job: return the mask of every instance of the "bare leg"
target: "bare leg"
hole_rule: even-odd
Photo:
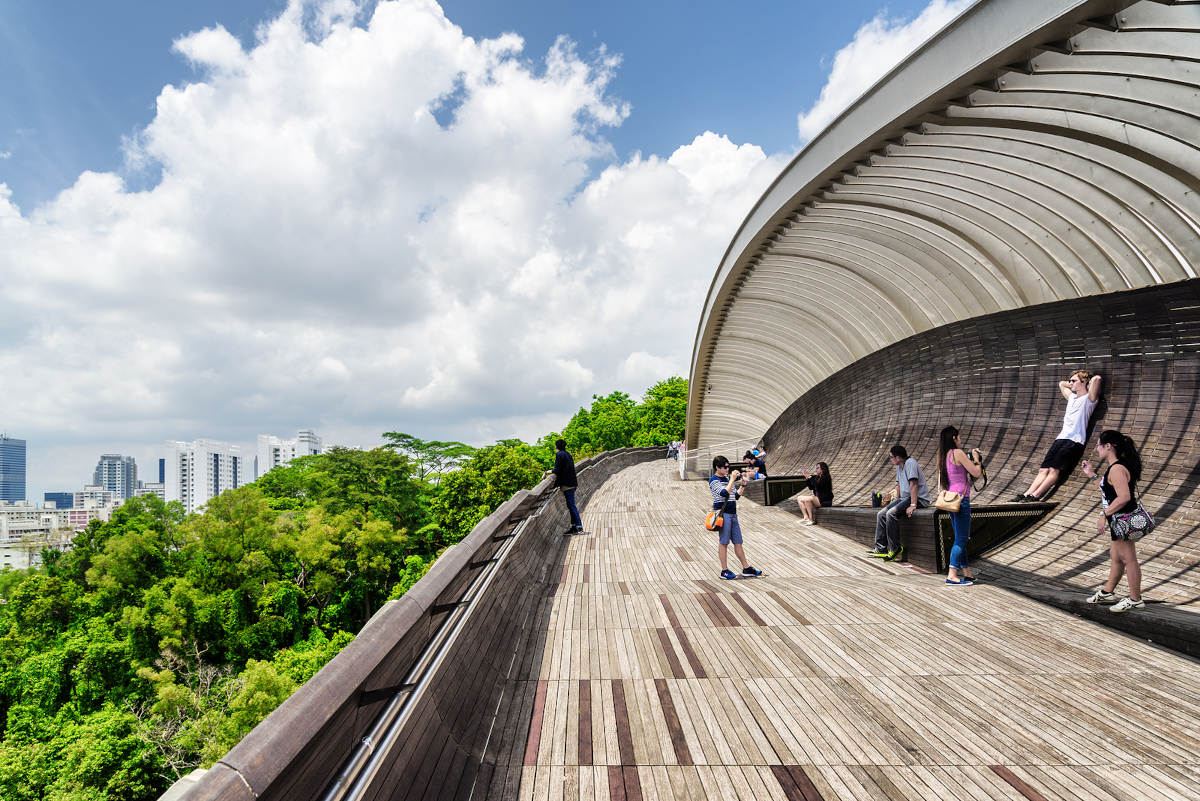
[[[1126,572],[1126,576],[1129,588],[1129,597],[1135,601],[1141,599],[1141,573],[1136,554],[1135,542],[1121,541],[1114,543],[1122,553],[1122,561]]]
[[[741,543],[735,543],[734,546],[735,554],[741,563],[743,569],[749,567],[749,563],[746,558],[744,552],[743,547]]]
[[[719,562],[723,573],[727,568],[727,544],[720,544],[718,550]],[[740,548],[740,545],[735,547]]]
[[[808,504],[808,497],[802,497],[797,500],[798,506],[801,512],[803,520],[811,520],[812,518],[811,510]]]
[[[1110,545],[1110,567],[1109,576],[1103,588],[1107,592],[1114,592],[1122,577],[1125,571],[1125,568],[1118,542],[1113,540]]]
[[[1034,495],[1036,489],[1043,480],[1049,468],[1040,468],[1025,494],[1026,495]]]
[[[1059,469],[1051,468],[1044,468],[1039,470],[1039,474],[1031,487],[1029,494],[1034,496],[1040,498],[1053,487],[1057,483],[1060,473]]]

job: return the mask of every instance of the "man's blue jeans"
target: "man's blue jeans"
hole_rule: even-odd
[[[877,524],[875,536],[875,552],[887,552],[892,553],[898,551],[900,547],[900,517],[906,516],[907,507],[912,503],[909,493],[904,493],[901,498],[894,501],[877,513]],[[918,508],[925,508],[929,506],[929,502],[918,498]]]
[[[575,502],[575,487],[563,488],[563,494],[571,519],[573,528],[582,529],[582,524],[580,515]]]

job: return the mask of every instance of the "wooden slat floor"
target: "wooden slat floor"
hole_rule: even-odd
[[[764,578],[724,582],[717,578],[716,536],[700,526],[709,496],[705,482],[681,482],[660,462],[630,468],[609,480],[591,499],[584,513],[586,534],[570,538],[560,586],[549,598],[549,627],[536,676],[537,689],[519,790],[523,801],[696,799],[805,801],[951,798],[1083,801],[1200,798],[1200,664],[994,586],[947,587],[942,577],[868,559],[848,540],[816,527],[802,527],[793,515],[748,503],[738,505],[749,557]]]

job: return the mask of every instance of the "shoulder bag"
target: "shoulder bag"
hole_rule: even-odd
[[[1156,522],[1139,500],[1132,511],[1113,515],[1109,521],[1109,526],[1113,535],[1121,539],[1136,542],[1155,528]]]
[[[705,529],[711,531],[718,531],[722,529],[723,525],[723,516],[725,510],[729,503],[728,499],[722,506],[721,510],[713,510],[708,513],[705,518]]]
[[[961,506],[962,494],[945,490],[940,490],[933,505],[937,509],[951,513],[959,513]]]

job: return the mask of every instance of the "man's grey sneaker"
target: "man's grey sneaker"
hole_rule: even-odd
[[[748,566],[742,569],[742,575],[747,576],[758,576],[762,574],[762,571],[757,569],[752,566]]]
[[[1143,600],[1133,600],[1132,598],[1126,597],[1117,602],[1116,604],[1110,607],[1109,611],[1115,613],[1122,613],[1130,610],[1143,609],[1145,605]]]
[[[902,545],[897,551],[887,553],[884,557],[884,561],[900,561],[904,554],[905,549]]]
[[[1118,597],[1115,593],[1105,591],[1101,589],[1095,592],[1092,596],[1088,597],[1086,602],[1090,604],[1112,604],[1117,602]]]
[[[885,558],[888,556],[888,552],[884,551],[879,551],[874,550],[866,552],[869,557],[881,558]]]

